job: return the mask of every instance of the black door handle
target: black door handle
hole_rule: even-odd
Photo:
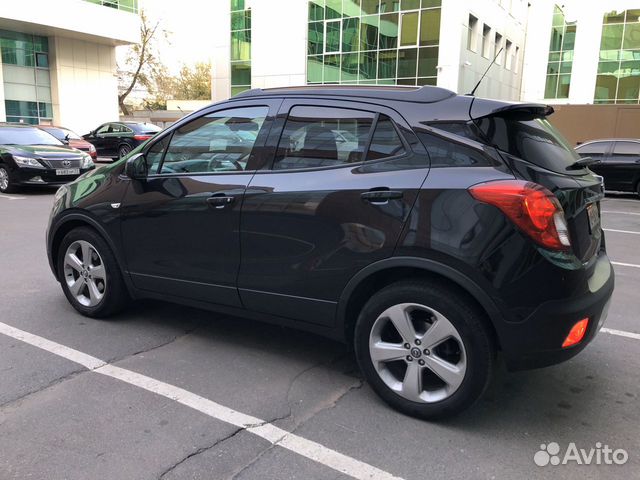
[[[385,203],[389,200],[397,199],[401,199],[403,196],[403,192],[395,190],[388,190],[372,190],[362,193],[361,196],[362,199],[371,203]]]
[[[222,194],[217,194],[210,197],[209,196],[206,200],[209,205],[216,209],[222,209],[234,202],[235,198],[234,196],[229,196]]]

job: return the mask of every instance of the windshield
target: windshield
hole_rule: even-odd
[[[489,142],[498,148],[515,156],[546,169],[559,173],[570,173],[566,168],[581,158],[573,149],[562,135],[546,118],[534,117],[530,115],[514,113],[501,116],[486,117],[476,121],[477,125]]]
[[[0,130],[0,144],[7,145],[61,145],[63,144],[52,135],[44,131],[34,127],[33,128],[19,127],[2,127]]]
[[[57,138],[59,141],[65,140],[68,136],[68,139],[77,140],[81,139],[77,134],[69,130],[64,128],[50,127],[40,127],[41,129]]]

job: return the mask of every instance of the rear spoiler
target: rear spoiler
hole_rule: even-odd
[[[483,118],[494,116],[501,116],[507,114],[523,114],[538,117],[545,117],[554,113],[554,109],[550,105],[531,103],[510,103],[502,101],[474,98],[469,108],[469,115],[472,120],[477,120]]]

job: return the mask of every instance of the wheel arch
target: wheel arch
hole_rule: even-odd
[[[495,303],[487,293],[472,279],[452,267],[434,260],[416,257],[397,257],[377,262],[366,267],[356,274],[347,284],[338,302],[336,315],[338,328],[346,341],[351,344],[353,340],[353,334],[358,313],[371,295],[382,288],[397,281],[413,278],[439,279],[466,295],[486,315],[487,327],[493,337],[496,346],[500,347],[500,339],[499,328],[496,324],[503,320],[503,316]]]

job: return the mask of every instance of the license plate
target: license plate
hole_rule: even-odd
[[[600,217],[597,205],[594,203],[587,206],[587,212],[589,220],[589,224],[591,232],[593,232],[599,227],[600,223]]]
[[[78,175],[80,172],[79,168],[73,168],[69,169],[56,169],[56,175],[61,176],[74,175]]]

